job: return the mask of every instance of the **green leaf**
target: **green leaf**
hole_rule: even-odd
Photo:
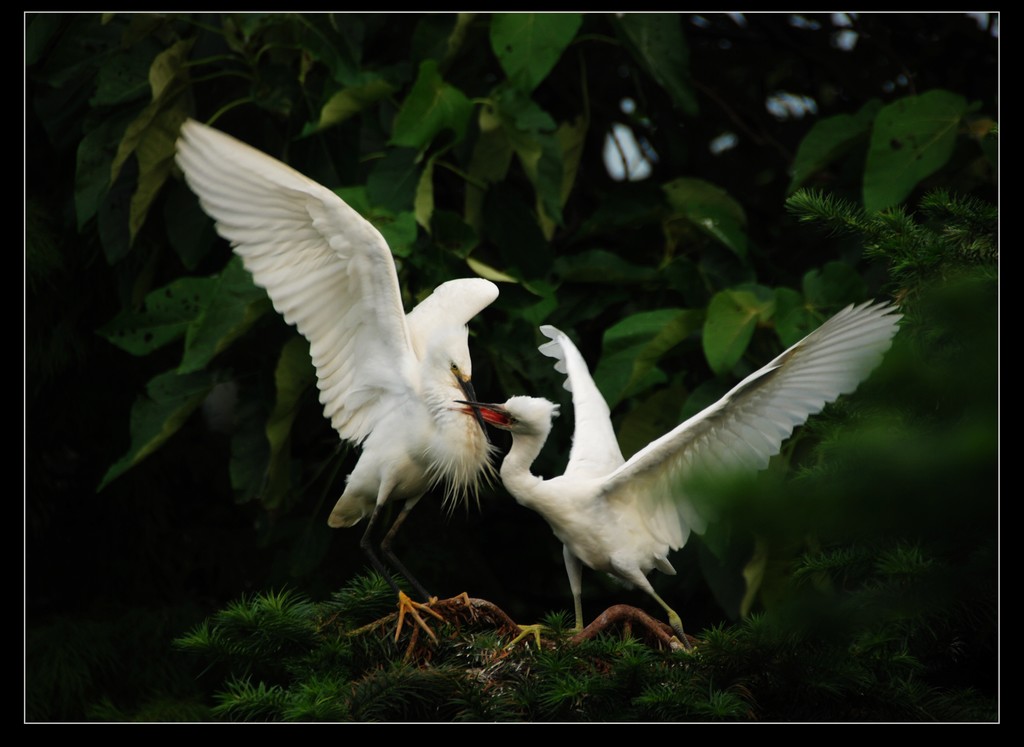
[[[290,448],[292,427],[298,412],[298,403],[303,393],[316,382],[316,374],[310,358],[308,342],[303,338],[297,335],[286,343],[280,353],[274,375],[276,392],[274,409],[266,423],[265,431],[270,447],[267,488],[262,501],[267,508],[277,508],[282,504],[291,486],[291,457]]]
[[[661,309],[630,315],[604,332],[601,359],[594,373],[594,380],[611,408],[626,397],[634,395],[664,380],[664,375],[655,369],[655,364],[669,350],[699,330],[704,314],[699,310],[673,309]]]
[[[399,213],[413,210],[416,192],[420,177],[420,169],[416,160],[416,151],[403,148],[390,149],[386,156],[375,163],[367,178],[366,191],[370,204],[395,213]]]
[[[518,283],[518,279],[508,274],[496,269],[473,257],[468,257],[466,260],[467,264],[474,273],[483,278],[496,282],[501,282]]]
[[[236,503],[243,503],[265,497],[269,456],[269,447],[264,430],[267,419],[267,406],[261,396],[236,385],[233,381],[230,386],[235,386],[235,401],[231,411],[233,428],[230,434],[230,456],[228,468]]]
[[[205,368],[212,358],[227,347],[250,327],[257,318],[270,309],[270,302],[263,290],[254,285],[240,258],[235,255],[221,273],[216,277],[204,304],[200,306],[199,312],[190,322],[187,329],[184,356],[178,370],[181,375]]]
[[[181,181],[171,181],[166,186],[166,193],[163,202],[163,217],[169,242],[186,269],[192,271],[196,270],[200,263],[220,241],[215,231],[213,222],[202,209],[194,193]]]
[[[382,78],[375,78],[363,84],[347,87],[333,94],[321,108],[319,117],[316,122],[308,123],[302,132],[303,137],[332,127],[361,112],[397,90],[396,86]]]
[[[127,453],[106,472],[97,490],[101,490],[112,481],[156,450],[179,429],[192,412],[198,408],[213,387],[213,376],[205,371],[181,376],[172,370],[154,377],[146,386],[146,395],[138,398],[133,406],[130,421],[131,444]]]
[[[215,278],[183,277],[146,295],[144,311],[125,311],[96,331],[121,349],[137,356],[145,355],[183,336],[191,323],[209,302],[216,285]]]
[[[482,107],[478,118],[479,133],[475,142],[467,174],[467,182],[464,207],[464,220],[478,232],[482,232],[484,198],[488,186],[504,179],[509,167],[514,151],[508,133],[503,125],[500,114],[494,105],[489,104]]]
[[[93,108],[111,107],[146,97],[151,91],[148,75],[155,56],[162,50],[153,39],[144,39],[140,43],[130,46],[119,53],[108,58],[99,66],[96,77],[96,90],[89,103]]]
[[[622,453],[627,459],[653,441],[667,433],[682,421],[678,416],[681,404],[686,398],[686,390],[680,377],[668,386],[655,392],[631,409],[623,418],[617,432],[617,436]]]
[[[758,322],[766,320],[774,309],[774,294],[768,289],[756,286],[749,289],[724,290],[714,295],[709,304],[702,339],[704,352],[710,366],[715,373],[721,375],[731,370],[741,358],[749,343]]]
[[[433,244],[461,259],[466,259],[479,243],[479,238],[473,228],[467,224],[454,212],[439,210],[432,214],[432,234]]]
[[[820,315],[814,312],[802,294],[789,288],[780,287],[775,289],[775,319],[776,331],[784,347],[788,347],[794,344],[804,337],[822,322]]]
[[[672,222],[681,221],[714,238],[739,256],[744,257],[747,251],[746,220],[743,208],[724,190],[704,180],[683,177],[663,185],[663,190],[673,211],[666,222],[666,230],[671,235],[678,232],[678,228],[672,226]]]
[[[833,308],[840,307],[863,300],[866,294],[866,285],[864,280],[854,268],[843,262],[828,262],[823,268],[810,270],[805,275],[802,282],[803,291],[808,303],[817,308]]]
[[[538,191],[537,206],[541,227],[546,239],[551,240],[557,227],[561,222],[561,211],[572,192],[584,148],[589,121],[581,115],[573,123],[563,122],[558,128],[555,135],[559,150],[558,161],[552,160],[552,165],[557,166],[560,173],[560,189],[557,197],[558,211],[557,216],[550,215],[545,201]]]
[[[75,175],[75,208],[78,230],[81,231],[89,220],[95,216],[110,185],[111,166],[119,143],[131,119],[124,114],[112,115],[100,118],[96,126],[89,129],[78,145]]]
[[[669,94],[673,104],[691,116],[696,116],[699,108],[690,80],[689,65],[689,48],[682,30],[681,17],[676,14],[655,14],[627,13],[617,18],[618,25],[632,48],[634,55],[659,85]]]
[[[600,249],[595,249],[577,254],[560,256],[555,263],[555,269],[564,280],[577,283],[609,284],[613,285],[641,283],[653,279],[657,274],[655,269],[633,264],[624,259],[618,254]]]
[[[127,158],[135,154],[139,167],[136,189],[132,196],[129,220],[129,242],[133,243],[159,190],[171,172],[176,142],[181,125],[188,116],[187,89],[181,82],[187,78],[187,58],[194,40],[182,40],[156,57],[150,69],[150,84],[154,98],[127,128],[111,166],[110,184],[114,184]]]
[[[433,174],[435,157],[429,158],[418,183],[414,201],[414,212],[416,223],[421,226],[430,234],[431,223],[434,207]]]
[[[370,196],[367,187],[349,187],[334,190],[342,199],[372,224],[383,236],[393,255],[401,257],[408,257],[417,238],[417,225],[415,215],[407,211],[397,211],[371,204]]]
[[[825,118],[815,123],[801,141],[793,162],[792,175],[787,194],[791,194],[810,178],[860,143],[868,140],[874,119],[882,105],[878,99],[871,99],[854,115],[843,114]]]
[[[567,198],[574,172],[569,174],[563,164],[563,138],[568,150],[572,151],[580,145],[577,141],[580,134],[571,130],[559,137],[554,119],[525,94],[513,88],[506,87],[491,98],[509,142],[534,188],[539,216],[538,223],[543,232],[553,224],[562,224],[561,210],[563,202]],[[566,178],[571,179],[566,186]]]
[[[898,100],[882,108],[876,116],[868,153],[863,186],[864,206],[869,213],[876,212],[899,203],[909,195],[920,181],[934,173],[946,164],[952,154],[961,120],[968,109],[966,101],[962,96],[943,90],[934,90],[923,94]]]
[[[574,13],[500,13],[493,16],[490,29],[491,47],[507,77],[514,86],[525,93],[530,93],[546,78],[575,36],[582,22],[582,15]]]
[[[390,144],[420,149],[427,147],[442,130],[452,130],[457,143],[464,138],[473,107],[469,99],[458,89],[444,82],[438,70],[436,60],[426,60],[420,65],[418,77],[397,115],[394,124]]]

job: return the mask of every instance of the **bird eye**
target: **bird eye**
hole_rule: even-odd
[[[457,364],[453,362],[452,364],[451,362],[451,370],[456,373],[460,370],[459,369]]]

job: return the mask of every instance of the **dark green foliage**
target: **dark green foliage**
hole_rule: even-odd
[[[229,720],[342,721],[543,721],[956,720],[991,720],[996,717],[991,697],[967,687],[938,684],[951,657],[963,663],[970,659],[967,642],[948,637],[955,631],[922,625],[921,606],[903,597],[933,565],[918,549],[904,548],[882,554],[860,579],[847,578],[838,620],[754,614],[741,624],[704,630],[695,653],[658,651],[631,637],[607,635],[574,646],[556,632],[540,650],[528,643],[509,648],[481,627],[439,625],[440,645],[428,644],[429,664],[404,661],[405,642],[393,642],[393,623],[355,629],[332,604],[292,604],[286,613],[295,629],[317,629],[309,649],[290,649],[286,628],[275,623],[247,629],[230,624],[239,605],[233,605],[178,642],[206,662],[214,651],[197,640],[216,637],[224,650],[234,651],[223,680],[214,683],[212,718]],[[276,671],[258,679],[249,673],[252,653],[262,650],[265,659],[276,653]],[[815,562],[810,558],[800,576],[850,564],[849,556]],[[265,596],[240,603],[248,610],[277,605],[274,596]],[[377,655],[360,661],[353,654],[364,637]],[[366,579],[357,579],[340,594],[351,596],[366,588]],[[353,639],[345,654],[337,644],[345,636]]]
[[[831,15],[377,14],[39,14],[26,16],[26,719],[31,720],[992,720],[998,684],[998,219],[997,36],[963,14],[887,14]],[[476,274],[501,279],[501,297],[470,324],[476,391],[486,401],[526,393],[558,400],[563,413],[534,469],[547,477],[563,470],[573,425],[571,399],[538,346],[538,324],[555,324],[577,341],[609,403],[627,456],[694,413],[847,304],[886,296],[899,302],[905,321],[882,365],[860,389],[809,420],[762,476],[714,495],[717,522],[672,559],[680,575],[652,580],[702,642],[694,657],[653,651],[615,635],[569,647],[569,593],[556,537],[498,486],[481,496],[481,508],[444,516],[428,495],[400,533],[395,548],[431,591],[490,599],[518,621],[544,618],[554,650],[524,642],[508,653],[494,628],[445,625],[430,659],[404,662],[405,645],[375,623],[394,610],[393,592],[382,578],[364,575],[357,528],[334,532],[324,522],[359,449],[340,446],[318,403],[305,343],[252,284],[172,165],[174,137],[185,116],[212,123],[336,190],[380,229],[393,249],[406,309],[444,280]],[[652,156],[646,178],[617,179],[602,162],[614,126],[625,124]],[[584,576],[585,619],[614,603],[650,604],[645,597],[587,571]],[[775,114],[786,100],[814,106]]]

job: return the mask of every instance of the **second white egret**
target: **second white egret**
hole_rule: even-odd
[[[556,370],[567,375],[564,387],[571,392],[576,424],[567,468],[562,476],[545,480],[529,471],[547,439],[559,406],[543,398],[514,396],[502,405],[465,402],[468,411],[478,409],[486,421],[512,433],[512,445],[499,471],[504,484],[517,502],[540,513],[563,544],[563,555],[574,602],[576,630],[582,630],[581,565],[607,573],[645,591],[667,612],[670,624],[683,645],[688,646],[679,615],[657,594],[646,576],[653,569],[675,574],[667,554],[684,546],[692,530],[702,534],[708,523],[685,490],[687,477],[706,471],[765,468],[795,427],[841,395],[852,392],[879,362],[890,345],[900,318],[894,306],[880,303],[849,306],[763,367],[744,379],[721,399],[625,460],[618,446],[607,405],[591,377],[584,359],[567,336],[551,325],[539,328],[550,340],[539,351],[557,360]]]
[[[472,367],[468,346],[468,322],[498,296],[497,286],[482,278],[452,280],[441,285],[407,315],[404,310],[394,259],[381,233],[333,192],[277,160],[217,130],[190,120],[183,125],[177,147],[177,162],[221,236],[229,241],[258,286],[265,288],[276,310],[308,340],[324,413],[343,440],[362,445],[362,452],[328,520],[330,527],[348,527],[370,517],[360,543],[376,570],[391,579],[373,549],[371,536],[388,502],[401,501],[404,505],[380,546],[386,558],[426,600],[430,595],[391,551],[391,542],[408,513],[430,488],[444,484],[448,501],[468,500],[491,471],[489,444],[481,417],[454,403],[458,398],[476,399],[471,385]]]

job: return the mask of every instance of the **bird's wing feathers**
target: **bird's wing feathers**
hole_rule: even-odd
[[[394,262],[388,246],[377,230],[331,191],[275,159],[212,128],[189,120],[182,127],[176,160],[206,212],[215,219],[218,233],[229,241],[258,285],[265,288],[276,310],[308,340],[326,415],[344,439],[362,441],[385,410],[412,387],[415,365]]]
[[[575,426],[571,451],[565,475],[579,477],[598,477],[607,475],[625,463],[610,420],[610,412],[606,402],[592,379],[585,361],[575,346],[566,335],[553,326],[540,326],[540,331],[551,340],[538,348],[541,353],[556,359],[555,370],[567,375],[564,388],[572,393]]]
[[[679,481],[695,469],[763,469],[795,427],[842,395],[852,392],[880,361],[883,353],[889,348],[900,317],[895,307],[884,303],[867,303],[845,308],[812,333],[734,387],[722,399],[641,450],[610,476],[603,491],[608,500],[634,500],[644,503],[642,514],[649,517],[648,529],[675,548],[682,545],[691,528],[701,533],[707,524],[691,503],[679,495]]]
[[[449,328],[453,325],[464,326],[481,311],[496,299],[499,293],[497,286],[492,282],[482,278],[463,278],[445,282],[440,285],[408,314],[407,322],[414,351],[419,359],[424,359],[425,347],[431,336],[442,328]]]

